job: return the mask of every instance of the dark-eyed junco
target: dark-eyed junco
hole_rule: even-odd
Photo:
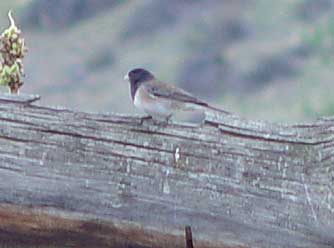
[[[179,110],[202,110],[209,109],[226,113],[226,111],[215,108],[200,100],[186,91],[175,86],[157,80],[151,72],[141,68],[137,68],[128,72],[124,79],[130,81],[130,91],[133,102],[136,107],[150,116],[154,119],[161,120],[168,120],[173,114]]]

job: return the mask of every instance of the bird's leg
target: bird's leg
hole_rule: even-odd
[[[172,116],[172,115],[168,115],[170,116],[167,116],[165,120],[168,125],[171,120]]]

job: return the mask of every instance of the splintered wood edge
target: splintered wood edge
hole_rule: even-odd
[[[309,123],[297,123],[293,124],[281,123],[276,123],[260,120],[250,120],[231,114],[225,114],[218,112],[210,111],[205,113],[205,118],[204,123],[210,125],[217,127],[221,132],[235,135],[244,136],[250,138],[259,139],[276,142],[282,142],[306,145],[317,145],[330,142],[334,140],[334,124],[331,118],[321,118],[316,121]]]
[[[40,95],[24,94],[15,95],[7,93],[2,93],[4,94],[0,94],[0,102],[18,103],[29,104],[40,100],[41,98],[41,96]]]

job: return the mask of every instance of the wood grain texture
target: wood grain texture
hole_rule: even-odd
[[[139,117],[114,114],[98,114],[34,105],[0,95],[0,245],[66,245],[70,247],[92,247],[94,243],[101,247],[185,247],[184,228],[191,225],[194,247],[334,247],[334,118],[324,118],[309,124],[288,125],[246,120],[236,116],[213,112],[207,113],[205,123],[199,126],[177,123],[161,126],[148,121],[141,122]]]

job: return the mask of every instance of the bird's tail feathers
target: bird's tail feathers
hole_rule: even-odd
[[[231,113],[222,109],[217,108],[210,105],[204,102],[197,102],[195,103],[187,103],[185,109],[188,110],[203,110],[201,111],[209,110],[218,112],[226,114],[231,114]]]

